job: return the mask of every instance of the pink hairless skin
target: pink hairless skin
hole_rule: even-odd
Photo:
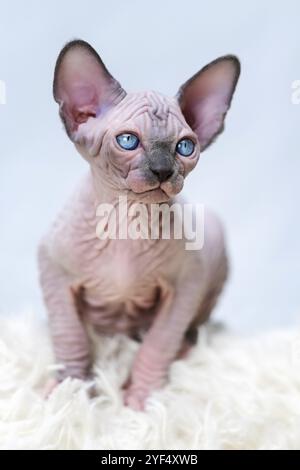
[[[224,56],[207,65],[182,86],[174,99],[151,91],[128,94],[110,74],[94,49],[84,41],[76,40],[67,44],[60,53],[55,70],[53,91],[67,133],[79,152],[89,164],[89,172],[40,245],[39,250],[40,281],[47,310],[56,361],[64,366],[45,388],[45,393],[49,394],[55,385],[67,377],[86,379],[91,376],[92,361],[90,344],[86,328],[88,323],[103,334],[123,333],[141,341],[130,375],[124,387],[124,403],[137,410],[144,409],[146,399],[152,391],[161,388],[166,380],[171,362],[184,354],[196,340],[198,326],[208,318],[223,287],[227,274],[226,252],[222,227],[216,216],[206,210],[203,249],[196,251],[185,249],[185,239],[100,239],[96,232],[97,223],[96,208],[102,203],[116,204],[120,195],[126,195],[129,205],[138,202],[143,204],[148,211],[151,204],[173,203],[183,186],[185,178],[196,165],[200,154],[223,129],[225,118],[240,74],[240,65],[236,56]]]

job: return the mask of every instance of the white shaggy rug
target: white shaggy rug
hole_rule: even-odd
[[[137,344],[123,337],[111,339],[98,337],[98,357],[95,370],[100,395],[92,399],[88,398],[85,387],[79,380],[65,380],[46,401],[41,398],[38,391],[53,368],[50,344],[46,325],[32,315],[0,317],[0,448],[5,449],[300,449],[300,330],[276,332],[250,339],[238,337],[212,327],[202,328],[198,344],[187,359],[175,362],[171,369],[169,384],[149,399],[145,413],[137,412],[123,406],[120,388],[129,370]]]

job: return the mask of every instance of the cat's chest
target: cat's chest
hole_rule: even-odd
[[[82,267],[82,275],[83,283],[87,293],[92,296],[101,297],[108,302],[133,300],[137,304],[141,303],[147,305],[151,303],[155,291],[160,282],[160,277],[169,277],[171,269],[168,262],[168,257],[165,249],[159,241],[123,240],[110,240],[105,247],[94,254]]]
[[[79,223],[73,223],[66,225],[65,220],[62,225],[57,225],[49,241],[53,258],[63,267],[70,277],[70,286],[77,295],[79,309],[92,324],[99,327],[102,332],[129,332],[146,329],[157,310],[160,298],[162,286],[175,284],[176,277],[182,265],[182,249],[180,240],[111,239],[103,240],[96,238],[94,224],[87,228]]]
[[[99,239],[96,232],[96,222],[92,214],[88,219],[88,210],[81,210],[70,215],[67,210],[59,219],[53,229],[49,240],[50,250],[55,261],[59,263],[69,273],[72,287],[84,288],[86,298],[91,305],[110,304],[114,305],[125,302],[145,308],[152,304],[162,278],[166,282],[172,283],[182,264],[182,244],[180,240],[156,239],[115,239],[111,238]]]
[[[160,247],[141,244],[124,241],[118,241],[108,243],[104,251],[99,253],[98,257],[93,258],[82,274],[80,283],[82,287],[81,296],[83,312],[89,322],[100,328],[104,332],[128,332],[142,329],[151,323],[151,319],[156,311],[160,296],[162,279],[168,279],[168,270],[162,260]]]

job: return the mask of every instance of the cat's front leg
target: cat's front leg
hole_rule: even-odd
[[[185,333],[196,314],[204,294],[203,290],[199,284],[199,265],[190,266],[190,270],[182,274],[174,287],[164,285],[159,310],[150,329],[146,335],[134,361],[130,378],[124,394],[124,400],[125,404],[137,410],[143,410],[147,399],[151,392],[160,388],[165,384],[168,374],[169,366],[176,357],[182,345]]]
[[[40,280],[44,299],[48,312],[49,325],[56,362],[62,367],[57,372],[55,379],[51,379],[47,384],[43,394],[48,395],[56,385],[67,377],[83,379],[88,378],[91,362],[89,343],[86,331],[78,313],[75,294],[72,289],[70,280],[67,274],[60,265],[51,259],[45,246],[41,246],[39,250],[39,258]]]

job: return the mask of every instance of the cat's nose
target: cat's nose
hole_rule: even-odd
[[[157,178],[158,178],[159,182],[163,182],[167,180],[172,174],[173,172],[173,168],[168,165],[161,164],[160,162],[156,162],[154,165],[153,162],[150,166],[151,171],[152,171]]]

